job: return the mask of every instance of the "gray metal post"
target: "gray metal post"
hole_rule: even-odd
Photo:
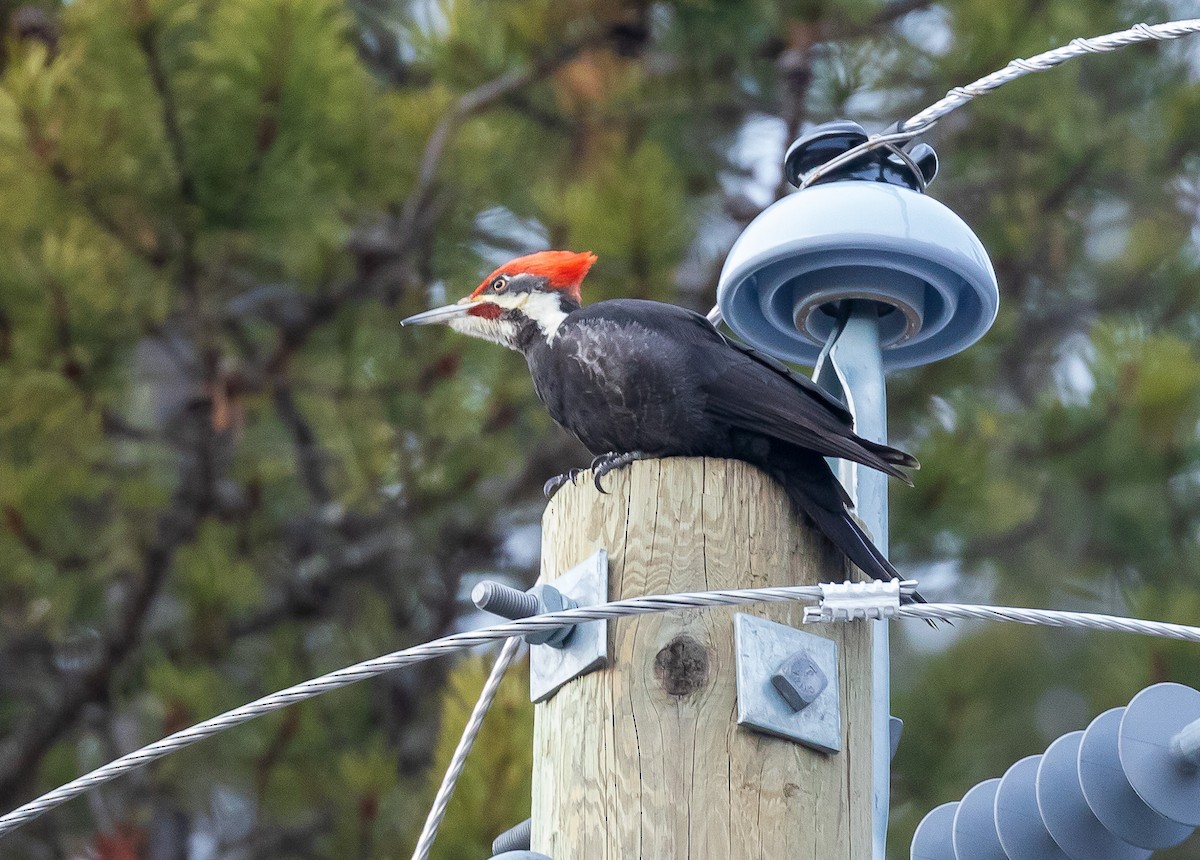
[[[879,330],[878,304],[870,301],[847,302],[845,319],[819,360],[815,376],[822,386],[844,398],[855,418],[856,432],[870,441],[887,442],[886,402]],[[888,620],[872,621],[873,676],[872,815],[874,860],[885,860],[890,797],[890,656]],[[888,554],[887,475],[846,461],[837,461],[839,478],[855,500],[855,513],[881,552]]]

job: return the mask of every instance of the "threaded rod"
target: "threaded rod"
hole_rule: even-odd
[[[477,584],[472,591],[472,602],[480,609],[502,617],[514,620],[528,617],[539,614],[541,610],[537,596],[494,581],[486,580]]]
[[[1200,718],[1187,725],[1173,738],[1171,743],[1172,751],[1179,759],[1181,764],[1190,769],[1200,768]]]
[[[529,851],[531,844],[531,830],[532,818],[526,820],[498,835],[491,845],[494,856],[507,852],[524,850]]]

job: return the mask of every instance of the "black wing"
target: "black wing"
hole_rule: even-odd
[[[586,316],[592,310],[613,322],[625,322],[651,329],[667,341],[695,349],[688,367],[697,374],[705,399],[704,412],[720,423],[783,441],[820,454],[858,462],[909,482],[903,470],[920,465],[909,454],[859,438],[853,431],[853,417],[844,405],[810,380],[775,359],[720,334],[706,318],[690,310],[662,303],[622,298],[594,304],[577,313]]]
[[[904,470],[920,468],[916,459],[902,451],[860,438],[853,430],[853,417],[846,407],[805,376],[795,372],[780,362],[749,347],[726,338],[726,342],[736,358],[712,375],[704,387],[708,397],[707,410],[715,417],[733,426],[779,439],[822,454],[864,464],[912,484]]]

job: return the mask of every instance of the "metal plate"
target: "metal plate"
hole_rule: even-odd
[[[997,830],[1004,850],[1010,860],[1070,860],[1050,835],[1040,815],[1036,795],[1036,777],[1042,755],[1025,757],[1014,764],[1003,777],[997,791],[995,813]]]
[[[959,802],[951,802],[940,805],[929,812],[922,820],[915,831],[910,850],[910,860],[956,860],[952,840],[951,830],[956,811],[959,806]]]
[[[1159,683],[1142,690],[1130,702],[1120,723],[1118,746],[1121,764],[1132,787],[1145,804],[1171,820],[1193,827],[1200,826],[1200,770],[1182,765],[1171,749],[1172,739],[1186,726],[1200,718],[1200,692],[1178,683]]]
[[[736,613],[735,618],[735,636],[737,683],[738,725],[800,743],[825,752],[836,753],[841,749],[841,723],[839,693],[837,644],[832,640],[744,613]],[[801,649],[805,651],[827,676],[829,684],[812,703],[802,710],[794,712],[773,687],[770,679],[778,666]]]
[[[1059,738],[1045,751],[1037,773],[1036,792],[1038,805],[1043,821],[1051,835],[1062,849],[1075,860],[1095,860],[1100,857],[1109,860],[1144,860],[1152,854],[1151,850],[1135,846],[1119,838],[1103,826],[1087,804],[1080,784],[1078,763],[1083,731],[1076,731]]]
[[[576,625],[570,637],[561,649],[546,645],[530,645],[530,699],[534,703],[546,701],[565,684],[578,677],[608,665],[607,620],[597,620]],[[596,605],[608,601],[608,557],[606,549],[600,548],[590,557],[553,580],[553,585],[582,606]]]
[[[999,839],[995,821],[995,796],[1001,780],[997,777],[980,783],[967,792],[958,806],[952,825],[952,837],[954,856],[963,860],[1009,860]]]
[[[1141,800],[1131,786],[1121,765],[1118,750],[1118,734],[1125,708],[1115,708],[1096,717],[1084,733],[1079,752],[1079,774],[1081,786],[1088,805],[1102,824],[1122,839],[1142,848],[1159,849],[1177,845],[1190,835],[1192,828],[1176,823],[1157,814]]]

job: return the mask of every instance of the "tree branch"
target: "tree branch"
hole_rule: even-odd
[[[421,158],[415,187],[405,208],[404,223],[412,222],[417,211],[427,203],[447,148],[460,126],[473,115],[533,83],[543,80],[576,56],[589,45],[595,44],[593,36],[563,46],[560,50],[524,69],[513,69],[464,93],[441,118],[429,138]]]
[[[142,28],[138,34],[137,42],[146,60],[152,83],[160,101],[164,130],[176,170],[180,197],[186,203],[195,204],[195,184],[188,165],[184,135],[180,124],[176,99],[160,53],[155,42],[155,27],[150,25]]]
[[[333,500],[324,476],[325,453],[321,448],[316,435],[296,404],[290,385],[282,375],[275,382],[272,389],[276,413],[291,435],[297,461],[297,467],[313,503],[320,508]]]
[[[837,40],[846,40],[874,35],[882,28],[892,24],[913,12],[925,10],[934,5],[934,0],[898,0],[887,4],[863,24],[843,24],[833,23],[822,27],[822,40],[828,41]]]
[[[62,190],[71,195],[98,228],[107,234],[130,253],[159,270],[165,265],[166,257],[156,242],[154,247],[146,247],[126,231],[118,221],[111,217],[92,191],[78,179],[57,153],[55,143],[44,134],[37,121],[30,111],[26,110],[22,112],[22,122],[31,152]]]
[[[177,550],[191,540],[199,523],[211,507],[210,482],[198,493],[188,491],[186,473],[169,510],[160,516],[154,540],[142,550],[142,577],[125,601],[118,618],[107,633],[98,665],[67,687],[55,701],[40,708],[6,740],[0,765],[0,803],[11,806],[23,788],[36,774],[36,769],[43,756],[58,739],[74,726],[86,705],[104,698],[113,675],[139,642],[149,609],[165,581]],[[193,420],[206,421],[207,415],[198,415]],[[206,480],[212,480],[207,471],[200,469]]]
[[[184,135],[180,121],[177,103],[164,62],[155,40],[155,25],[149,24],[138,32],[137,43],[145,58],[154,89],[160,100],[163,127],[177,175],[178,192],[185,209],[198,205],[196,185],[189,166]],[[216,357],[214,348],[205,346],[210,339],[205,325],[200,293],[200,266],[196,251],[196,229],[190,212],[184,211],[179,220],[178,228],[182,240],[180,274],[180,286],[191,306],[197,344],[203,354],[208,377],[215,372]]]

